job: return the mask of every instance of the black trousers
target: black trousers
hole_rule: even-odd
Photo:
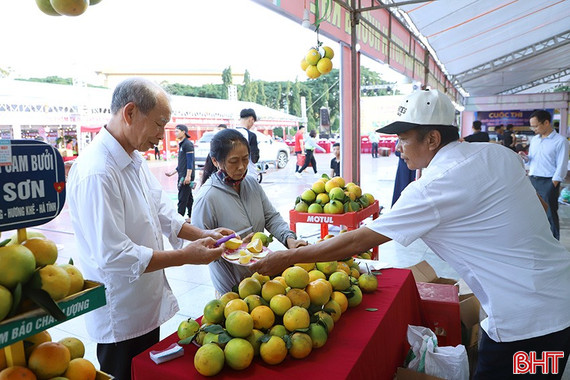
[[[316,161],[314,157],[314,151],[312,150],[306,150],[305,152],[306,156],[305,157],[305,161],[303,165],[297,172],[301,173],[307,168],[309,164],[311,164],[315,173],[317,173],[317,166]]]
[[[550,224],[553,235],[557,240],[560,240],[560,226],[558,212],[558,200],[560,193],[560,184],[555,187],[550,177],[546,177],[530,176],[531,183],[537,192],[548,205],[547,213],[547,217]]]
[[[193,202],[192,188],[190,184],[186,185],[182,183],[179,187],[178,192],[178,203],[177,210],[180,215],[184,216],[187,209],[188,218],[191,218],[191,213]],[[180,181],[183,181],[183,179],[178,181],[181,183]]]
[[[563,373],[570,353],[570,327],[561,331],[538,337],[512,342],[494,342],[481,328],[481,339],[479,343],[479,347],[477,368],[474,376],[474,380],[498,380],[526,378],[538,378],[561,379]],[[552,367],[548,368],[550,373],[542,375],[542,371],[547,369],[540,366],[536,366],[536,375],[524,374],[513,375],[514,354],[520,351],[529,354],[529,352],[534,351],[538,359],[543,358],[544,352],[549,351],[564,351],[564,357],[558,360],[558,374],[552,374]]]
[[[371,151],[373,159],[378,157],[378,143],[373,141]]]
[[[114,376],[115,380],[127,380],[131,379],[131,362],[134,357],[158,342],[160,337],[160,328],[156,329],[142,336],[128,340],[116,343],[105,344],[97,343],[97,355],[101,371],[102,371]]]

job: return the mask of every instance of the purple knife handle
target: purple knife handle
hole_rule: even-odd
[[[217,242],[213,245],[216,247],[217,247],[229,240],[237,236],[235,235],[237,234],[233,233],[231,234],[226,236],[216,241]]]

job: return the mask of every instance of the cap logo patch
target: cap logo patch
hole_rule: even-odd
[[[397,115],[400,116],[404,115],[407,112],[407,108],[402,106],[399,106],[397,110]]]

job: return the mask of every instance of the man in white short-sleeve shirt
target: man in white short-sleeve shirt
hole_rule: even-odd
[[[167,94],[157,85],[142,78],[131,78],[120,83],[113,92],[110,120],[76,161],[70,171],[67,189],[70,214],[79,252],[73,257],[79,263],[86,278],[103,283],[105,287],[106,305],[87,314],[86,319],[88,333],[97,343],[97,354],[101,370],[112,375],[117,379],[130,379],[132,358],[159,340],[159,326],[178,312],[178,305],[166,278],[163,268],[188,264],[206,264],[220,257],[223,249],[214,247],[215,240],[233,232],[227,229],[202,230],[187,223],[177,212],[146,164],[140,153],[150,149],[163,138],[165,126],[171,118],[171,108]],[[167,237],[175,249],[164,250],[163,235]],[[195,240],[184,247],[183,240]]]
[[[275,253],[258,262],[252,269],[264,274],[276,274],[285,266],[300,262],[314,262],[341,259],[394,239],[405,246],[420,238],[439,256],[448,262],[462,277],[474,292],[488,316],[481,324],[483,329],[476,379],[504,379],[512,376],[514,352],[564,351],[564,358],[559,361],[561,373],[564,369],[570,347],[570,254],[551,234],[545,211],[525,172],[522,161],[516,153],[496,144],[459,142],[458,128],[454,127],[455,109],[447,96],[436,90],[415,92],[407,97],[398,110],[399,120],[377,131],[381,133],[398,134],[399,140],[397,149],[410,169],[423,169],[421,177],[406,187],[399,199],[388,212],[363,228],[343,234],[318,244]]]

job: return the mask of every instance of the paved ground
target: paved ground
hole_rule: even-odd
[[[161,339],[173,333],[181,321],[189,317],[197,317],[201,315],[205,303],[214,298],[214,290],[209,277],[207,266],[186,266],[166,269],[167,277],[180,305],[180,312],[161,328]],[[295,168],[295,161],[293,156],[286,168],[280,170],[270,169],[264,176],[262,186],[284,219],[288,220],[289,210],[293,207],[295,198],[315,181],[312,169],[308,168],[300,180],[293,175]],[[364,191],[373,194],[382,206],[390,208],[397,162],[396,156],[373,158],[368,154],[361,156],[361,186]],[[440,277],[458,278],[457,273],[438,257],[421,241],[417,241],[406,248],[392,241],[380,247],[379,259],[394,267],[407,267],[425,259],[433,266]],[[65,206],[62,212],[55,220],[36,229],[40,230],[49,238],[55,241],[61,250],[58,262],[66,262],[77,252],[67,208]],[[68,336],[76,336],[86,344],[86,357],[96,363],[95,343],[91,341],[85,330],[83,318],[79,317],[48,330],[55,341]],[[177,162],[172,161],[149,161],[151,170],[161,183],[163,187],[171,196],[174,206],[176,203],[176,177],[165,177],[164,172],[173,168]],[[570,206],[561,205],[560,212],[562,219],[561,241],[570,249]],[[311,242],[318,238],[319,230],[318,225],[300,224],[297,229],[299,235]],[[329,173],[329,164],[333,154],[316,154],[319,173]],[[282,247],[280,243],[273,242],[271,248],[276,249]],[[570,379],[570,373],[565,378]]]

